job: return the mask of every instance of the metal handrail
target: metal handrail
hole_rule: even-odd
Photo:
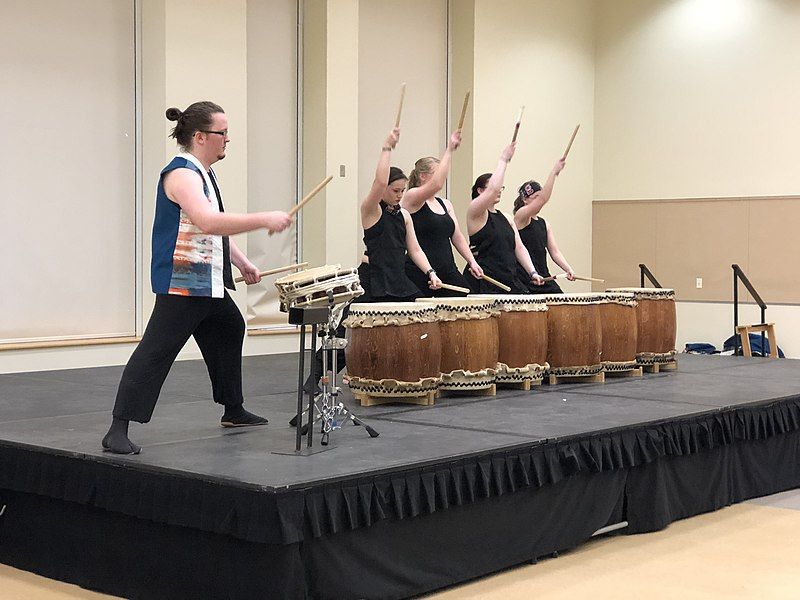
[[[738,325],[738,307],[739,303],[738,282],[741,281],[750,293],[752,297],[761,309],[761,324],[766,324],[766,317],[765,313],[767,308],[766,304],[747,277],[738,264],[732,264],[733,276],[733,286],[734,336],[738,335],[736,329]],[[761,332],[762,342],[762,354],[764,353],[765,341],[765,333]],[[740,346],[735,346],[735,354],[739,354]]]
[[[645,288],[645,275],[653,285],[657,288],[662,288],[662,286],[657,280],[653,274],[645,264],[641,263],[639,264],[640,272],[640,287]]]

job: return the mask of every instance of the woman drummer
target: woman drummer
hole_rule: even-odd
[[[535,268],[542,277],[550,277],[547,262],[547,254],[566,274],[567,280],[574,281],[574,272],[557,245],[550,224],[538,216],[540,211],[549,200],[553,191],[555,180],[565,166],[565,159],[561,158],[556,162],[543,188],[538,182],[531,180],[521,185],[514,203],[514,221],[522,241],[529,253]],[[538,294],[559,294],[564,292],[554,279],[541,286],[529,285],[530,292]],[[518,273],[524,276],[524,271],[519,266]]]
[[[512,219],[497,209],[496,205],[500,200],[506,168],[514,153],[516,144],[512,142],[503,151],[494,173],[486,173],[477,178],[472,188],[472,201],[468,209],[467,223],[471,249],[484,274],[502,283],[511,288],[511,293],[528,293],[528,280],[538,286],[544,282],[534,267],[529,254],[522,242]],[[476,279],[465,267],[464,274],[472,293],[500,294],[500,289],[483,279]],[[517,276],[517,261],[524,270],[524,281]]]
[[[465,260],[472,275],[478,278],[482,277],[483,271],[476,261],[460,228],[451,201],[435,196],[444,185],[449,173],[452,155],[461,143],[461,130],[456,130],[450,137],[448,145],[440,159],[425,157],[417,160],[410,174],[407,190],[400,205],[410,213],[419,244],[443,283],[467,288],[467,281],[455,264],[452,250],[453,246]],[[457,296],[461,293],[442,289],[431,292],[423,272],[407,257],[405,266],[407,275],[420,291],[435,296]]]
[[[425,276],[429,288],[434,290],[440,287],[441,281],[418,242],[410,214],[400,204],[408,180],[399,168],[389,166],[391,154],[399,139],[399,128],[395,128],[389,134],[383,146],[371,189],[361,203],[361,221],[364,232],[365,255],[359,268],[361,284],[365,291],[365,298],[361,298],[360,302],[412,301],[421,295],[420,289],[406,276],[405,262],[407,256]]]
[[[390,156],[399,139],[399,129],[395,128],[388,135],[382,149],[372,186],[361,204],[361,222],[364,230],[365,256],[358,270],[360,282],[365,294],[358,298],[358,302],[396,302],[413,301],[422,295],[417,287],[406,275],[405,264],[407,254],[414,263],[427,276],[431,290],[439,289],[441,282],[418,243],[410,214],[399,205],[408,179],[398,167],[390,167]],[[318,393],[317,383],[310,375],[303,386],[308,394]],[[322,369],[322,355],[319,351],[315,357],[314,379],[318,379]],[[338,351],[337,362],[341,370],[345,365],[344,351]],[[337,331],[339,337],[345,335],[341,324]]]

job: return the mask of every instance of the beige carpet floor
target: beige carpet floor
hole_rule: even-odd
[[[800,598],[800,510],[747,503],[674,523],[662,531],[644,535],[608,537],[591,541],[559,557],[512,569],[428,596],[427,600],[482,599],[494,600],[591,598],[595,600],[634,598],[690,600],[716,598],[728,600],[757,599],[762,600]],[[93,600],[109,597],[0,565],[0,599],[5,600]]]

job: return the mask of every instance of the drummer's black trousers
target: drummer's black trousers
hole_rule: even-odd
[[[194,337],[202,353],[211,381],[214,401],[227,407],[234,407],[243,404],[242,385],[242,348],[245,326],[241,313],[226,291],[224,298],[195,297],[161,294],[157,295],[155,306],[141,341],[125,367],[118,389],[113,414],[115,418],[145,423],[150,420],[163,384],[173,363],[190,336]]]

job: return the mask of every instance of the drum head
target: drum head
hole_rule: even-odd
[[[306,282],[310,282],[317,281],[321,278],[327,278],[336,276],[337,272],[341,269],[341,265],[326,265],[304,270],[284,276],[275,280],[276,286],[287,286],[293,284],[297,285]]]
[[[645,288],[626,287],[622,288],[610,288],[605,291],[613,293],[619,292],[626,293],[632,293],[636,299],[674,299],[675,294],[674,289],[668,288]]]

